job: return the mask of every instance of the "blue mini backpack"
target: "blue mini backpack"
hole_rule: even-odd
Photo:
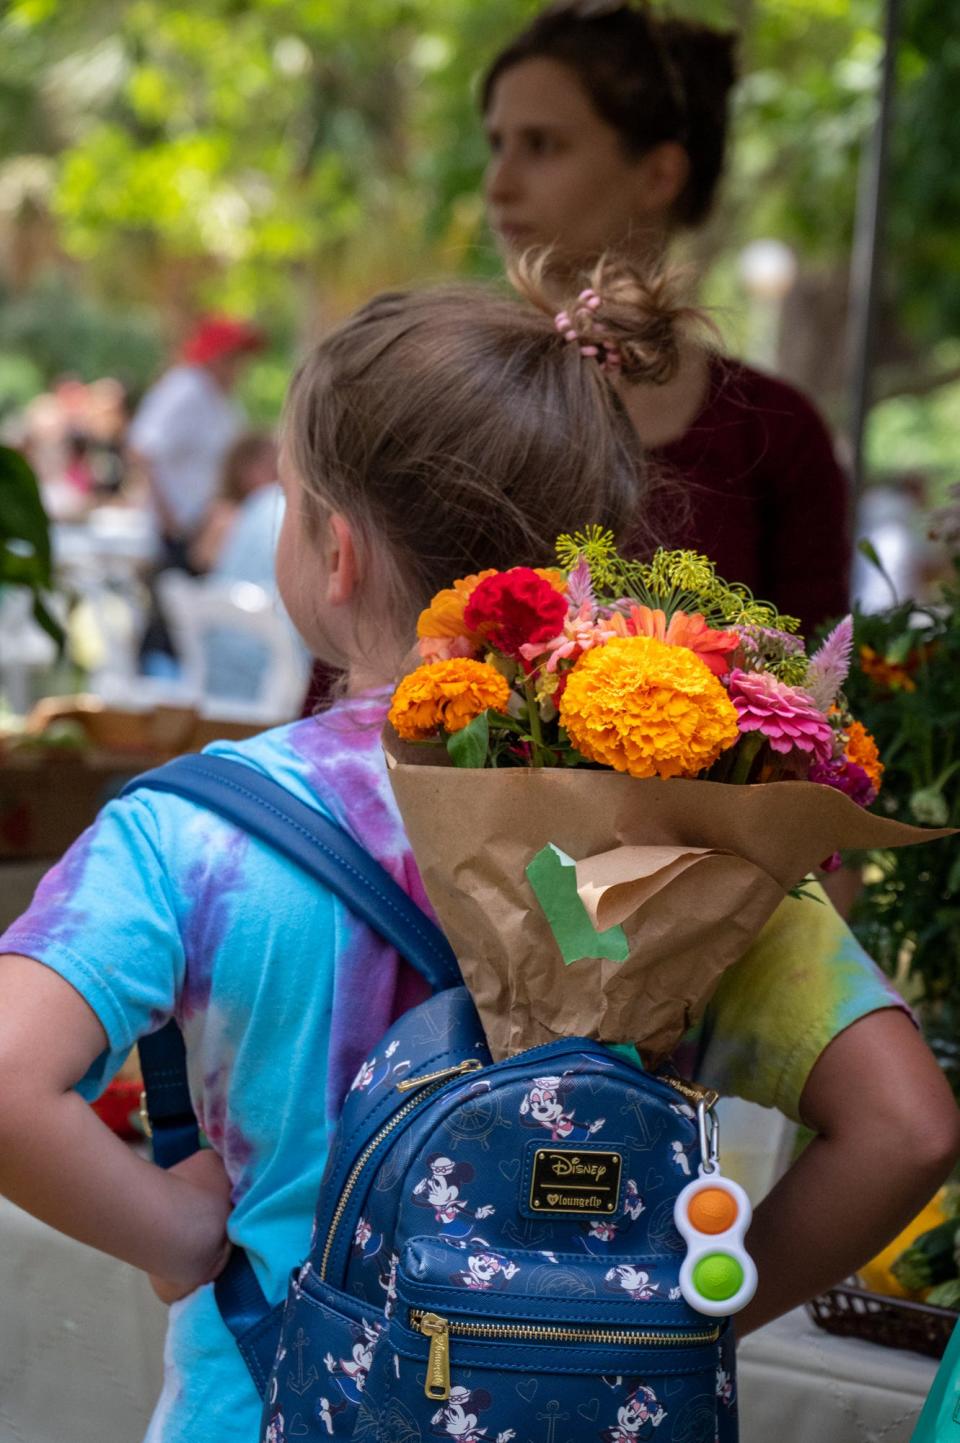
[[[427,977],[436,995],[398,1020],[357,1074],[344,1106],[321,1183],[309,1255],[292,1274],[285,1305],[270,1310],[241,1251],[215,1285],[216,1299],[264,1399],[260,1443],[336,1438],[375,1443],[418,1443],[445,1438],[464,1443],[578,1443],[589,1438],[605,1443],[737,1443],[734,1348],[730,1322],[691,1308],[680,1280],[689,1245],[675,1223],[676,1198],[698,1173],[705,1139],[703,1091],[669,1076],[650,1074],[599,1043],[571,1037],[493,1063],[475,1010],[443,936],[353,839],[257,773],[220,758],[183,759],[134,783],[179,791],[238,821],[322,878]],[[173,1079],[168,1053],[158,1086]]]

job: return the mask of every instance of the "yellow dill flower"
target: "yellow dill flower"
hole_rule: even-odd
[[[698,595],[709,596],[715,588],[716,580],[714,563],[704,556],[693,551],[679,550],[664,553],[667,575],[675,586]]]
[[[570,673],[559,706],[560,720],[575,748],[587,758],[637,777],[693,777],[710,767],[722,752],[738,741],[737,713],[723,686],[702,660],[683,647],[675,647],[648,636],[616,638],[583,654]]]
[[[802,654],[786,655],[780,660],[772,664],[769,668],[778,679],[789,685],[802,687],[806,680],[809,667],[808,658]]]
[[[438,732],[453,733],[463,728],[488,709],[505,712],[510,698],[510,688],[506,679],[490,665],[470,658],[455,658],[422,665],[402,680],[395,691],[388,717],[400,738],[410,741],[423,740],[436,736]]]
[[[592,580],[595,586],[603,586],[614,579],[620,560],[613,532],[595,524],[573,534],[563,533],[557,538],[555,550],[560,566],[567,570],[573,569],[582,556],[589,566]]]

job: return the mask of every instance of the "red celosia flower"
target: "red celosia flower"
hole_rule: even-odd
[[[517,567],[486,578],[474,590],[464,611],[464,621],[470,630],[479,634],[490,647],[517,660],[521,660],[521,647],[550,641],[562,630],[568,607],[567,599],[531,568]]]

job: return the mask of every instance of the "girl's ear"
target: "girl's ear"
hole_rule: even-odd
[[[327,520],[328,532],[327,544],[329,549],[326,589],[326,602],[334,607],[349,603],[355,592],[360,579],[358,553],[350,523],[342,514],[333,511]]]

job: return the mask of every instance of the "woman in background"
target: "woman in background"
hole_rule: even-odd
[[[736,80],[735,34],[680,19],[662,19],[630,4],[582,1],[546,9],[494,59],[483,82],[481,102],[491,153],[485,192],[491,227],[508,255],[543,246],[554,247],[551,263],[563,278],[589,269],[604,251],[618,251],[636,262],[659,261],[677,234],[706,222],[725,166],[730,92]],[[683,349],[680,370],[666,385],[634,387],[623,399],[639,436],[666,482],[656,528],[666,545],[690,547],[711,557],[720,575],[745,584],[811,629],[847,608],[850,556],[847,486],[823,422],[809,401],[791,386],[735,360],[690,344]]]

